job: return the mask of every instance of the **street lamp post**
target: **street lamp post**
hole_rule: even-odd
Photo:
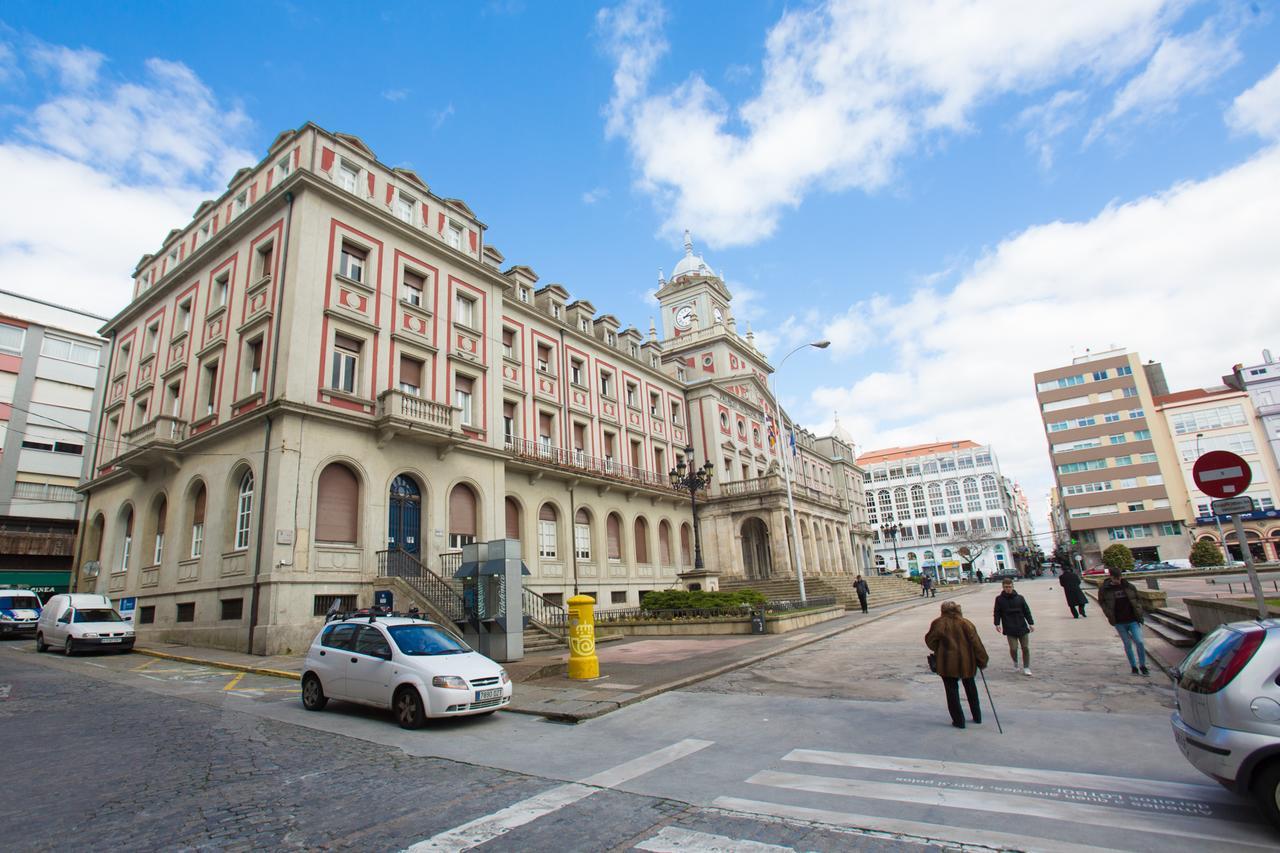
[[[693,467],[694,447],[683,448],[688,462],[682,459],[678,462],[676,468],[669,472],[670,482],[673,488],[690,493],[694,533],[695,556],[694,569],[700,571],[705,569],[701,548],[700,525],[696,498],[697,492],[707,487],[712,479],[714,464],[708,459],[701,468]]]
[[[790,540],[793,564],[796,570],[799,597],[802,604],[807,601],[804,580],[803,549],[798,543],[799,533],[792,488],[791,465],[791,455],[784,447],[783,454],[783,469],[789,514],[792,526]],[[825,339],[807,343],[797,347],[783,356],[772,375],[773,395],[778,417],[778,430],[782,431],[781,407],[777,375],[789,357],[802,350],[810,347],[824,349],[830,346],[830,341]]]
[[[899,535],[903,530],[902,526],[896,522],[890,524],[881,526],[881,531],[891,539],[894,556],[895,567],[895,571],[900,571],[900,566],[896,542]]]

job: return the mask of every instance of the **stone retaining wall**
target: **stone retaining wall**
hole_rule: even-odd
[[[751,621],[749,617],[735,618],[696,620],[647,620],[631,622],[609,622],[608,630],[622,633],[629,636],[695,636],[751,634]],[[840,604],[810,610],[766,615],[766,633],[773,634],[785,633],[844,616],[846,611]]]

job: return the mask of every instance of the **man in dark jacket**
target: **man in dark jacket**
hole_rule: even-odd
[[[1121,637],[1133,675],[1149,676],[1142,631],[1144,608],[1136,588],[1130,582],[1123,580],[1121,569],[1112,567],[1108,578],[1099,589],[1098,599],[1105,616]],[[1134,649],[1136,645],[1136,658]]]
[[[869,587],[865,579],[859,574],[854,583],[854,589],[857,595],[862,614],[868,612],[868,601]]]
[[[1085,610],[1088,600],[1081,588],[1081,577],[1069,568],[1065,568],[1059,578],[1059,582],[1064,591],[1066,601],[1074,618],[1087,617]]]
[[[1025,676],[1032,676],[1030,668],[1029,635],[1034,629],[1034,622],[1029,606],[1024,597],[1014,591],[1013,579],[1006,578],[1002,582],[1002,591],[995,599],[993,615],[995,627],[1006,636],[1015,671],[1020,669]],[[1022,653],[1022,665],[1018,664],[1018,650],[1020,646]]]

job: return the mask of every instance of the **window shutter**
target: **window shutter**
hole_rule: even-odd
[[[371,170],[367,174],[368,195],[372,198],[375,194],[375,176]]]
[[[203,485],[201,485],[195,497],[193,515],[193,523],[203,523],[205,519],[206,491]]]
[[[472,393],[474,384],[473,379],[459,374],[456,378],[455,386],[457,390],[468,394]]]
[[[131,536],[133,531],[133,513],[131,509],[126,516],[125,532],[125,536]]]
[[[322,171],[329,172],[332,168],[335,158],[335,152],[331,149],[326,147],[322,149],[321,168]]]
[[[681,526],[681,542],[680,546],[681,550],[681,560],[683,565],[689,565],[692,561],[691,560],[690,528],[687,524]]]
[[[511,498],[506,498],[505,502],[506,530],[506,538],[520,540],[519,505]]]
[[[544,503],[540,509],[539,514],[539,521],[549,521],[553,522],[557,521],[557,514],[554,506],[549,503]]]
[[[420,388],[422,387],[422,362],[407,356],[401,355],[400,360],[400,381],[414,386]]]
[[[660,558],[663,565],[672,565],[672,552],[670,530],[670,526],[666,522],[662,522],[659,527]]]
[[[574,424],[573,430],[574,436],[574,449],[580,451],[584,450],[585,444],[585,424]]]
[[[607,539],[608,555],[609,559],[621,559],[620,528],[620,522],[617,514],[609,514],[607,521]]]
[[[475,536],[477,527],[476,522],[476,496],[469,486],[462,484],[455,486],[450,495],[449,508],[449,534],[454,534]]]
[[[424,278],[416,273],[412,272],[406,270],[404,274],[404,282],[406,286],[419,290],[423,290],[425,282]]]
[[[355,339],[342,334],[335,334],[334,344],[336,348],[355,353],[359,352],[361,348],[361,342]]]
[[[635,540],[636,562],[640,564],[649,564],[647,528],[647,522],[642,518],[638,518],[635,523]]]
[[[346,466],[340,463],[331,463],[322,472],[319,478],[315,530],[315,537],[318,542],[331,542],[355,544],[357,540],[357,528],[359,483],[354,473]]]
[[[590,522],[590,517],[586,510],[580,507],[576,512],[575,519],[576,524],[588,525]]]
[[[552,419],[551,415],[543,413],[539,413],[539,435],[552,436]]]
[[[156,530],[157,534],[164,534],[166,521],[167,509],[167,501],[162,501],[158,509],[157,513]]]

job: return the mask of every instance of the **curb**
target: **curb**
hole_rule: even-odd
[[[870,618],[812,637],[782,645],[751,657],[725,664],[716,668],[652,687],[624,700],[600,703],[603,707],[580,714],[547,712],[510,708],[502,709],[506,713],[517,713],[542,717],[559,722],[577,723],[598,718],[619,709],[649,699],[654,696],[706,680],[731,671],[753,665],[762,661],[857,629],[934,600],[932,597],[884,611]],[[947,598],[959,597],[963,594],[956,594]]]
[[[143,647],[134,646],[133,652],[162,659],[218,668],[291,680],[297,680],[301,677],[300,673],[263,667],[204,659],[200,658],[172,654]]]

